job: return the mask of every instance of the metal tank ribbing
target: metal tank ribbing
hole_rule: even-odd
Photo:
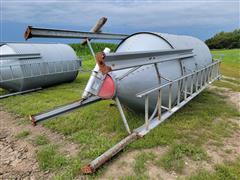
[[[2,43],[0,46],[0,53],[1,57],[0,62],[0,87],[9,90],[18,91],[22,91],[41,87],[45,87],[64,82],[68,82],[72,81],[76,78],[79,69],[81,65],[81,62],[76,55],[73,49],[69,46],[64,44],[44,43]]]

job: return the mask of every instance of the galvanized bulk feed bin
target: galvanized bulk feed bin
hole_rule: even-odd
[[[12,91],[23,91],[41,87],[45,87],[60,83],[73,81],[76,77],[81,66],[81,62],[76,55],[74,51],[70,46],[63,44],[52,44],[30,43],[2,43],[0,46],[0,87]]]
[[[118,97],[122,103],[133,109],[138,110],[144,110],[144,99],[140,99],[136,97],[137,93],[144,91],[152,87],[156,87],[160,84],[166,84],[169,80],[173,80],[188,74],[193,73],[198,70],[207,66],[212,63],[212,57],[210,52],[208,48],[205,43],[198,39],[193,37],[181,35],[175,35],[160,33],[144,32],[140,32],[132,35],[123,40],[119,45],[115,53],[123,53],[130,52],[162,50],[181,49],[192,49],[194,56],[189,58],[177,59],[169,61],[165,61],[157,64],[157,68],[162,78],[160,83],[154,64],[143,66],[133,72],[128,74],[125,78],[120,78],[130,70],[128,69],[110,72],[111,73],[116,85],[116,92]],[[156,106],[157,98],[157,91],[149,96],[150,106],[150,110],[153,111]],[[169,100],[168,96],[169,94],[169,89],[167,87],[163,89],[163,93],[162,102],[164,106],[168,106]],[[175,104],[177,97],[178,86],[176,82],[172,86],[172,104]],[[191,79],[189,78],[187,82],[188,90],[191,85]],[[183,90],[184,86],[183,81],[181,89]],[[196,77],[195,79],[192,81],[196,81]]]

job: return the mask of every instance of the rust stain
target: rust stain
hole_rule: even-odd
[[[111,67],[107,66],[104,61],[105,55],[103,52],[98,52],[96,55],[96,60],[100,70],[104,75],[111,71],[112,71]]]

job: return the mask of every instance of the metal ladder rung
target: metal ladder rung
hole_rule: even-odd
[[[161,108],[169,111],[170,109],[168,107],[162,106],[161,107]]]
[[[194,94],[192,93],[187,91],[183,91],[183,93],[186,93],[188,95]]]

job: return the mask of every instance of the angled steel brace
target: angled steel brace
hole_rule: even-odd
[[[128,133],[131,134],[131,131],[128,124],[127,120],[125,116],[120,102],[118,98],[118,97],[115,98],[117,105],[118,109],[120,113],[122,119],[125,127]]]
[[[93,97],[89,97],[88,99],[71,103],[54,109],[47,112],[42,113],[34,115],[30,115],[29,117],[33,124],[34,125],[38,124],[36,123],[38,122],[52,118],[60,115],[74,110],[85,106],[96,102],[102,100],[101,98],[94,96]]]

